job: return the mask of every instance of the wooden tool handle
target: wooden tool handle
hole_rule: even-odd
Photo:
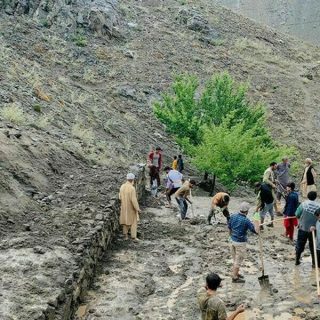
[[[259,253],[261,262],[262,270],[262,276],[264,276],[264,267],[263,254],[262,241],[260,232],[258,236],[259,240]]]
[[[318,296],[320,296],[320,292],[319,275],[318,263],[317,250],[317,245],[316,240],[315,231],[312,231],[312,235],[314,251],[315,267],[316,276],[317,292]]]

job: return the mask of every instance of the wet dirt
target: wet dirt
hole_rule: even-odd
[[[204,285],[204,278],[209,271],[217,272],[223,279],[223,286],[219,291],[219,295],[224,301],[229,312],[233,311],[238,304],[245,303],[247,308],[245,313],[237,317],[237,319],[277,319],[282,320],[319,319],[320,309],[319,301],[316,297],[315,274],[311,266],[311,260],[306,251],[301,265],[297,268],[294,264],[294,246],[281,236],[283,223],[277,222],[274,228],[266,228],[262,235],[265,260],[265,273],[269,275],[271,287],[262,289],[257,279],[261,275],[258,251],[258,241],[255,235],[249,235],[248,253],[241,271],[244,275],[246,280],[245,284],[232,284],[230,275],[232,264],[228,240],[228,231],[224,217],[217,217],[217,223],[211,226],[206,224],[206,218],[210,201],[209,197],[194,197],[194,212],[198,217],[188,222],[179,222],[177,215],[178,211],[161,207],[149,207],[144,209],[139,228],[141,242],[124,241],[120,233],[114,244],[113,248],[104,258],[97,277],[85,303],[79,308],[76,319],[81,320],[106,319],[123,320],[130,319],[199,319],[200,315],[196,301],[197,290]],[[233,198],[231,205],[231,212],[235,212],[243,198]]]

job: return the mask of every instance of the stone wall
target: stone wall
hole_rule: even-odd
[[[92,230],[89,230],[86,237],[78,241],[78,254],[76,258],[77,263],[77,267],[66,281],[64,290],[58,295],[54,301],[49,301],[46,309],[38,320],[68,320],[72,318],[78,306],[83,300],[95,275],[96,268],[100,259],[108,249],[111,242],[115,234],[119,228],[119,217],[120,203],[116,194],[107,206],[104,214],[97,214],[95,226]],[[136,187],[140,204],[145,196],[145,172],[143,164],[131,167],[130,171],[136,175],[137,179]]]

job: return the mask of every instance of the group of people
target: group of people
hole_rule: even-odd
[[[311,159],[306,159],[305,166],[300,185],[303,201],[299,203],[299,194],[295,190],[295,183],[290,181],[290,164],[287,158],[283,158],[281,163],[272,162],[269,167],[264,173],[262,181],[255,184],[255,189],[257,196],[256,212],[253,217],[254,223],[247,217],[250,207],[249,203],[244,202],[240,205],[239,212],[230,215],[228,207],[230,200],[230,194],[223,192],[219,192],[212,198],[210,211],[208,217],[208,224],[217,215],[222,214],[226,219],[230,235],[231,254],[233,259],[232,283],[245,283],[244,275],[240,273],[240,268],[246,255],[247,233],[249,231],[257,235],[264,229],[266,215],[270,214],[271,221],[266,225],[273,228],[274,212],[283,215],[285,231],[283,235],[293,242],[295,228],[298,224],[298,231],[296,243],[296,265],[301,264],[301,256],[308,241],[312,260],[312,266],[316,267],[315,258],[320,266],[320,204],[316,200],[317,196],[316,189],[316,172],[312,165]],[[174,157],[172,165],[164,168],[166,175],[166,189],[167,206],[172,207],[171,197],[174,196],[178,204],[181,220],[187,219],[188,203],[192,204],[191,191],[196,184],[195,180],[184,180],[182,173],[183,165],[179,167],[179,161],[182,157]],[[211,273],[206,277],[206,286],[198,292],[198,300],[203,319],[209,320],[214,319],[233,319],[240,313],[244,311],[244,305],[239,306],[228,318],[223,302],[216,295],[216,290],[221,284],[221,279],[217,274]],[[130,231],[132,240],[137,241],[137,226],[140,210],[134,186],[134,175],[130,172],[127,176],[127,182],[121,186],[119,195],[121,203],[120,223],[123,227],[123,233],[126,240]],[[162,151],[159,147],[148,154],[148,165],[150,172],[150,179],[151,185],[155,183],[159,186],[161,182],[160,175],[162,164]],[[315,257],[313,245],[312,234],[317,231],[317,249]],[[281,210],[281,198],[285,198],[285,207]]]

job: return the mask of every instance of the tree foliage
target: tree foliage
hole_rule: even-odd
[[[190,155],[195,166],[204,171],[216,174],[222,183],[231,188],[241,181],[253,182],[260,179],[263,172],[270,162],[278,160],[285,155],[296,155],[295,149],[284,146],[279,146],[271,137],[266,124],[266,110],[261,104],[252,105],[247,98],[247,86],[243,84],[237,84],[228,73],[223,73],[214,76],[205,84],[202,93],[199,88],[199,82],[196,77],[186,75],[178,76],[174,82],[171,91],[164,94],[161,102],[154,103],[154,111],[159,120],[164,123],[169,133],[174,134],[180,146]]]

